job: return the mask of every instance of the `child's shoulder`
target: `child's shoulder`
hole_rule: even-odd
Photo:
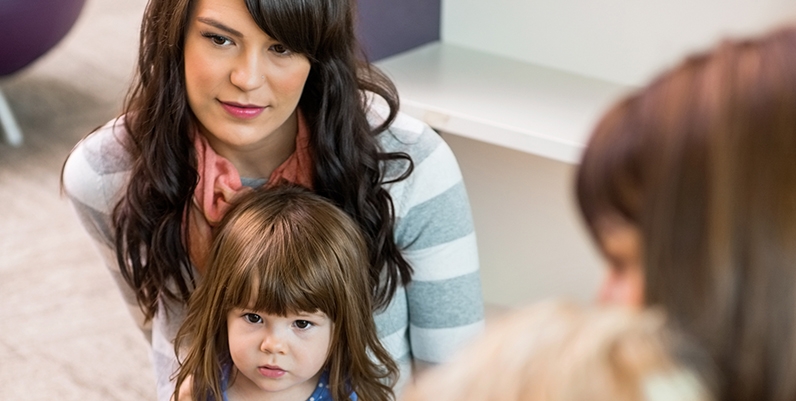
[[[322,374],[317,386],[315,390],[312,394],[306,401],[332,401],[333,399],[329,384],[329,372],[327,371]],[[358,399],[356,393],[352,392],[349,397],[349,401],[357,401]]]
[[[326,370],[321,376],[315,389],[311,395],[307,400],[310,401],[332,401],[332,396],[330,391],[329,380],[329,374]]]

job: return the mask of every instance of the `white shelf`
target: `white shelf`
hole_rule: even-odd
[[[422,120],[437,130],[569,163],[577,163],[593,126],[605,110],[622,95],[628,93],[630,87],[510,59],[439,42],[435,42],[379,61],[375,64],[395,82],[400,95],[402,111]]]

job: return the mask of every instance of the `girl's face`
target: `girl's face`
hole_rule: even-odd
[[[605,277],[598,293],[598,300],[603,303],[618,304],[636,307],[644,306],[644,275],[642,261],[642,244],[640,232],[636,226],[617,216],[611,216],[600,220],[595,225],[599,239],[600,247],[609,265]]]
[[[260,29],[249,13],[243,0],[198,0],[185,33],[185,79],[188,103],[198,121],[199,128],[216,151],[225,156],[236,152],[266,148],[275,141],[292,140],[296,132],[295,111],[310,69],[310,63],[304,55],[293,53]]]
[[[255,399],[264,392],[279,395],[280,399],[308,399],[317,384],[327,359],[330,347],[333,323],[323,312],[290,314],[284,317],[262,313],[249,309],[235,308],[228,313],[227,321],[230,355],[237,371],[234,381],[230,385],[230,394],[242,395],[238,399]]]

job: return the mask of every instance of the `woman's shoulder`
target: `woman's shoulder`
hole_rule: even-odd
[[[119,117],[110,121],[87,136],[75,146],[65,162],[62,175],[64,190],[74,200],[78,200],[99,210],[111,207],[110,203],[114,204],[119,191],[126,183],[131,169],[131,158],[124,143],[127,139],[127,132],[124,125],[124,117]]]
[[[124,116],[120,116],[109,121],[88,135],[76,145],[72,153],[81,152],[86,156],[90,156],[93,163],[101,165],[106,168],[119,169],[129,169],[129,155],[125,143],[128,139]]]
[[[396,216],[403,216],[419,204],[432,205],[429,201],[436,199],[440,209],[450,209],[451,202],[455,201],[464,205],[467,201],[466,194],[463,190],[463,181],[460,169],[454,153],[440,135],[427,124],[399,111],[394,121],[386,130],[377,136],[382,152],[395,153],[403,153],[411,158],[412,165],[411,174],[404,179],[385,185],[393,200]],[[388,182],[402,176],[410,166],[405,159],[398,158],[382,162],[383,179]],[[376,103],[369,109],[369,119],[374,126],[384,121],[389,112],[387,106]]]
[[[128,137],[124,122],[125,118],[123,116],[113,119],[95,130],[80,141],[74,148],[68,157],[67,164],[76,161],[77,158],[81,158],[90,165],[93,170],[104,173],[114,173],[129,170],[131,164],[129,154],[125,144]]]
[[[382,151],[392,153],[405,153],[411,157],[415,165],[421,163],[430,155],[436,151],[448,151],[447,145],[436,131],[423,121],[399,111],[391,125],[377,136]],[[372,102],[368,112],[368,118],[371,125],[375,126],[381,123],[387,118],[389,111],[386,105],[380,102]]]

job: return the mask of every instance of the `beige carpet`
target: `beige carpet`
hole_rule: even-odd
[[[129,316],[108,274],[65,199],[59,195],[59,175],[61,164],[71,148],[80,138],[118,113],[135,58],[139,22],[146,0],[88,0],[79,20],[68,36],[56,48],[28,68],[0,82],[25,136],[25,144],[19,149],[0,142],[0,303],[0,400],[154,400],[154,381],[150,367],[147,344]]]

